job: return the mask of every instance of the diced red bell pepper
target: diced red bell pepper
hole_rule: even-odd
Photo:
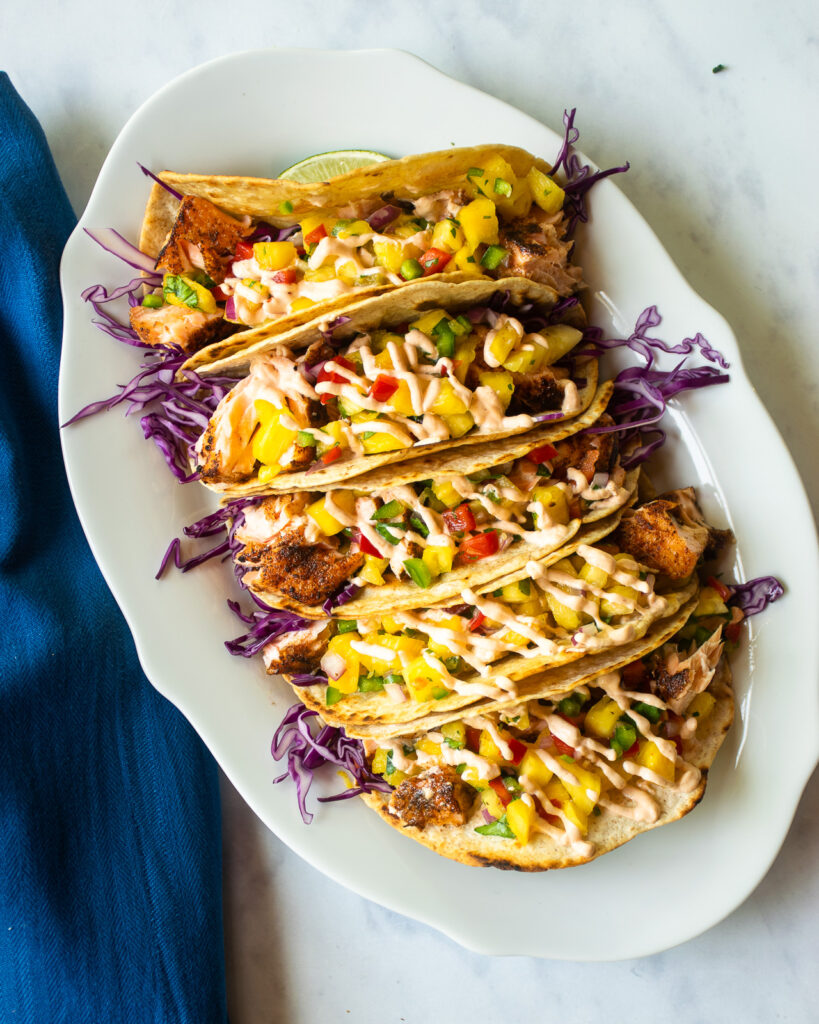
[[[731,589],[713,576],[710,576],[707,581],[708,586],[709,586],[715,590],[723,601],[727,602],[732,595]]]
[[[468,503],[464,503],[454,509],[443,512],[443,518],[448,530],[450,533],[467,532],[474,530],[476,525],[473,513]]]
[[[419,262],[424,269],[424,276],[428,276],[442,271],[450,260],[452,254],[446,252],[438,248],[432,247],[425,252],[421,257]]]
[[[513,764],[516,765],[520,764],[525,754],[527,749],[526,745],[516,739],[510,738],[508,741],[512,755],[511,759]]]
[[[253,246],[251,243],[241,241],[237,243],[235,254],[235,260],[246,260],[252,258],[254,253]]]
[[[459,549],[459,556],[462,562],[470,563],[495,554],[500,546],[497,531],[491,529],[490,531],[465,538],[461,543]]]
[[[527,458],[536,464],[541,464],[553,460],[557,455],[557,451],[555,447],[548,443],[540,446],[528,453]]]
[[[639,747],[639,741],[635,741],[630,748],[624,752],[623,756],[624,758],[628,757],[629,758],[634,756],[638,753]],[[674,740],[678,739],[678,737]]]
[[[473,752],[477,753],[479,749],[481,730],[477,728],[466,726],[466,748]]]
[[[360,550],[365,554],[375,557],[381,557],[379,550],[373,545],[363,533],[356,529],[353,533],[353,540],[357,543]]]
[[[741,621],[736,622],[732,622],[726,625],[724,629],[724,634],[727,641],[731,643],[737,643],[739,639],[741,630]]]
[[[326,452],[320,457],[322,463],[328,465],[338,460],[342,455],[342,449],[340,445],[335,445]]]
[[[512,795],[503,783],[500,777],[496,777],[496,778],[489,780],[489,784],[498,796],[505,808],[512,801]]]
[[[289,268],[275,272],[273,276],[273,282],[279,284],[292,284],[296,282],[297,276],[297,272],[295,268]]]
[[[473,632],[479,629],[487,618],[483,613],[477,612],[469,622],[468,629]]]
[[[575,748],[573,748],[558,737],[552,733],[551,737],[554,744],[559,753],[574,757],[575,755]]]
[[[673,743],[674,742],[678,756],[682,756],[683,752],[683,747],[682,738],[678,735],[671,738]]]
[[[224,292],[221,286],[217,286],[211,290],[214,298],[217,302],[225,302],[231,297],[225,292]]]
[[[322,239],[327,236],[327,232],[323,223],[320,223],[319,225],[306,235],[303,238],[305,245],[310,246],[317,244]]]
[[[557,816],[545,811],[540,801],[535,798],[535,808],[538,815],[540,817],[547,821],[548,823],[559,827],[561,824],[561,819]],[[550,802],[557,807],[562,807],[562,801],[553,798]]]
[[[383,374],[379,374],[369,391],[369,396],[379,402],[387,402],[395,393],[399,387],[399,382],[394,378]]]
[[[321,369],[317,377],[317,383],[326,382],[341,384],[346,382],[347,378],[335,371],[327,371],[326,364]],[[348,370],[355,372],[355,365],[343,356],[339,355],[335,355],[332,361]],[[330,394],[322,394],[319,396],[322,404],[326,404],[333,400],[334,396]]]

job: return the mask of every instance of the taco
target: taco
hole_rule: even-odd
[[[553,293],[534,282],[514,278],[510,283],[478,281],[456,286],[434,280],[418,287],[412,296],[401,290],[350,306],[329,340],[314,324],[289,333],[287,347],[273,339],[200,369],[203,374],[245,375],[221,400],[195,448],[202,480],[207,486],[231,497],[322,489],[383,465],[530,431],[540,423],[555,423],[574,418],[590,407],[597,390],[597,359],[571,355],[583,332],[560,321],[561,311],[553,312]],[[503,313],[487,304],[503,304]]]
[[[233,556],[243,583],[272,608],[286,608],[310,618],[331,614],[350,618],[456,598],[467,584],[473,588],[537,561],[569,542],[582,526],[605,518],[635,498],[639,471],[622,468],[616,434],[587,434],[582,428],[607,419],[597,402],[585,414],[569,425],[546,428],[490,446],[492,466],[474,471],[468,456],[480,446],[413,460],[393,469],[393,480],[372,490],[366,474],[351,481],[355,489],[335,489],[323,493],[304,491],[269,497],[239,512],[234,538],[243,545]],[[511,459],[504,448],[526,453]]]
[[[576,665],[571,688],[560,697],[528,701],[507,710],[449,720],[432,731],[414,730],[394,739],[366,742],[371,769],[385,778],[393,792],[364,794],[362,798],[392,826],[442,855],[466,864],[532,871],[576,865],[594,859],[646,831],[683,817],[702,799],[710,767],[732,721],[734,703],[722,636],[723,615],[690,621],[667,642],[616,670],[587,675],[592,658]]]
[[[148,201],[140,242],[165,277],[151,308],[133,307],[132,323],[147,343],[173,332],[175,341],[190,352],[227,327],[241,331],[201,359],[206,362],[319,317],[325,317],[354,300],[439,274],[450,280],[520,276],[546,284],[562,297],[576,292],[582,272],[570,263],[572,243],[566,236],[562,190],[548,175],[550,165],[513,146],[483,146],[454,149],[383,162],[319,183],[163,172]]]
[[[464,586],[457,604],[378,612],[358,619],[302,620],[302,625],[268,643],[263,650],[263,660],[269,673],[284,673],[302,701],[331,724],[355,727],[384,723],[394,726],[437,713],[457,711],[483,701],[519,701],[533,695],[531,679],[544,671],[642,638],[654,624],[677,614],[697,593],[697,579],[678,582],[654,574],[612,543],[600,543],[617,523],[619,514],[581,531],[572,543],[541,560],[480,587]]]

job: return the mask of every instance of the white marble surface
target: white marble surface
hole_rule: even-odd
[[[43,0],[0,9],[0,62],[42,122],[73,203],[81,211],[108,148],[127,117],[144,99],[178,73],[219,54],[258,46],[400,47],[558,127],[564,106],[578,106],[583,148],[602,166],[629,158],[633,170],[619,181],[696,289],[728,318],[739,337],[750,376],[789,445],[816,507],[819,497],[819,359],[816,350],[819,315],[815,116],[819,23],[811,0],[774,5],[748,0],[599,4],[589,0],[451,4],[245,0],[241,7],[203,0],[199,3],[75,0],[69,10]],[[809,1021],[817,1019],[816,922],[819,905],[819,776],[810,781],[781,855],[757,891],[727,921],[686,945],[651,958],[605,966],[486,958],[466,952],[432,930],[360,900],[301,863],[258,822],[226,781],[223,786],[226,932],[229,998],[232,1024],[311,1024],[316,1021],[396,1022],[521,1020],[608,1021]],[[395,82],[396,117],[411,104],[412,82]],[[697,898],[696,878],[668,879]],[[548,929],[561,929],[544,908],[532,907]],[[229,135],[229,126],[209,125],[202,111],[203,130]],[[625,904],[623,927],[639,928]],[[711,74],[718,62],[729,70]]]

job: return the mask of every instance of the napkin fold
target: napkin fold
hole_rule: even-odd
[[[95,564],[73,507],[60,454],[57,391],[62,316],[58,274],[60,254],[75,221],[40,126],[4,74],[0,74],[0,1020],[56,1024],[60,1022],[202,1022],[226,1020],[222,929],[220,813],[215,763],[184,717],[149,685],[139,666],[129,631]]]

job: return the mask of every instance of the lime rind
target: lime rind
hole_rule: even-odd
[[[341,174],[390,159],[388,156],[374,151],[360,150],[341,150],[312,155],[288,167],[278,175],[279,179],[305,183],[323,181]]]

